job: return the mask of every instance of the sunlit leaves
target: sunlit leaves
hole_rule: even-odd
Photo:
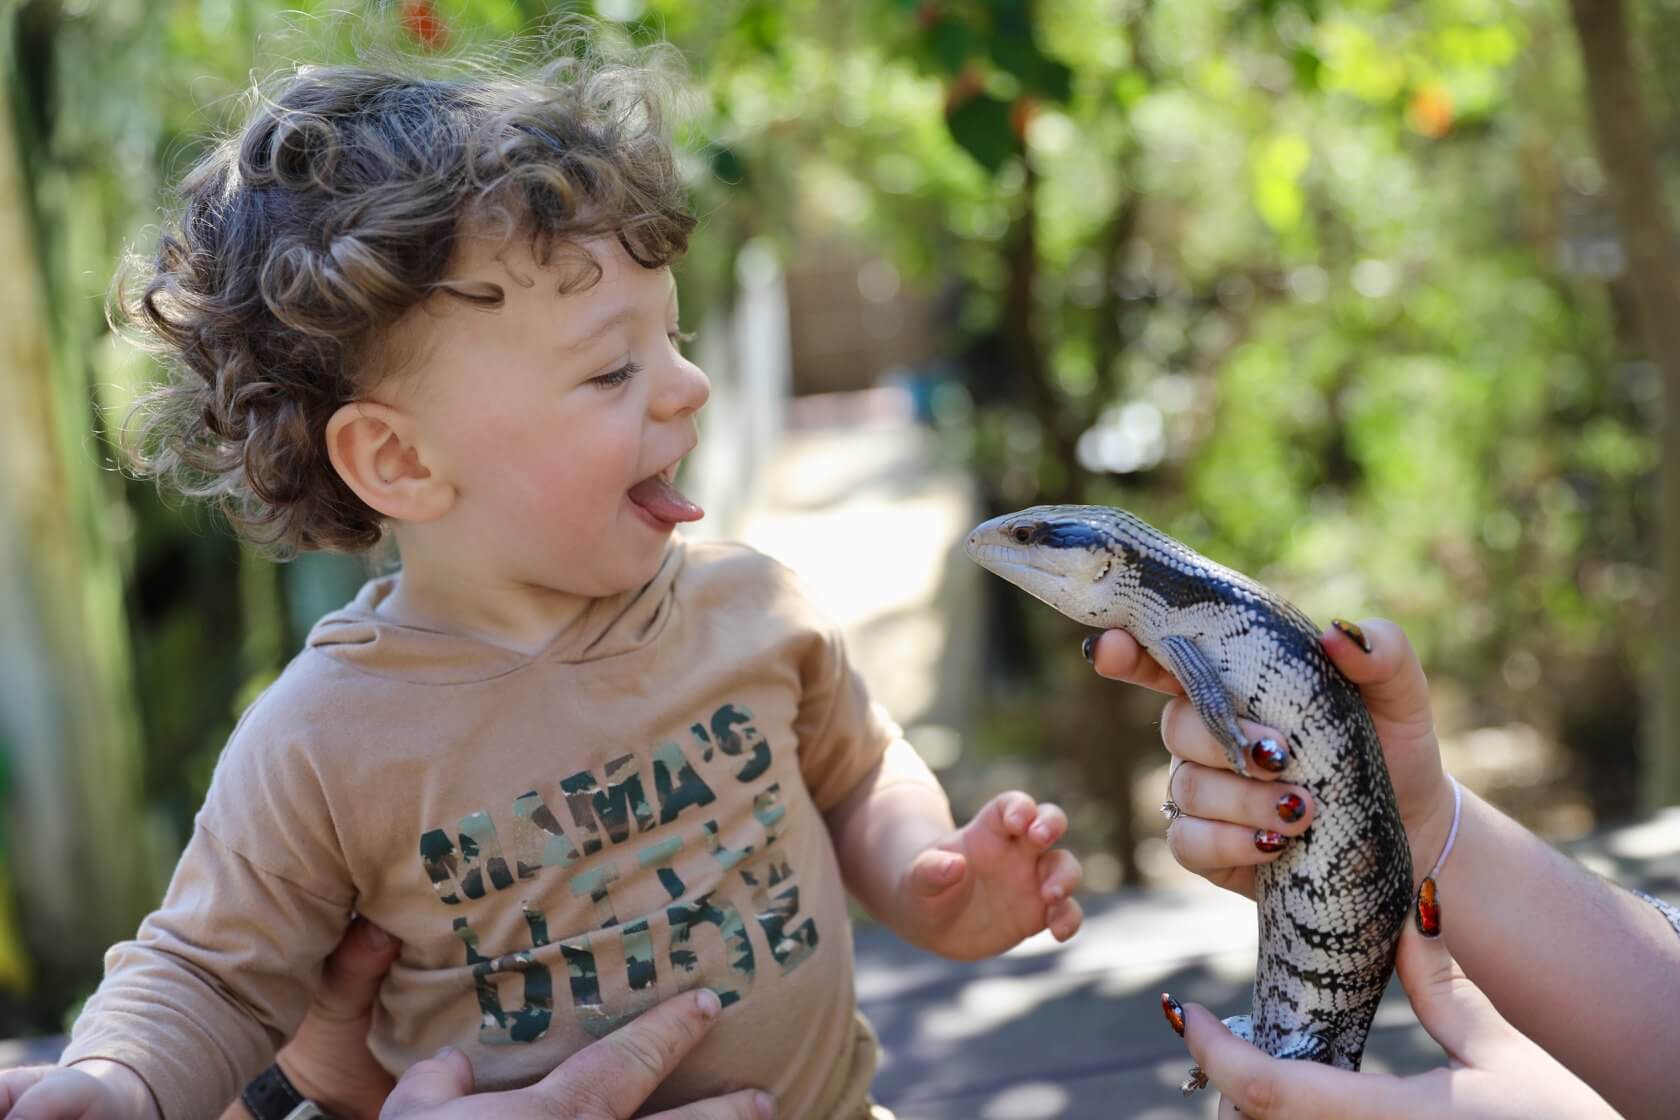
[[[1253,187],[1256,208],[1269,225],[1280,233],[1292,231],[1300,222],[1304,205],[1300,180],[1311,159],[1311,151],[1303,136],[1285,133],[1265,138],[1256,145],[1252,165]]]

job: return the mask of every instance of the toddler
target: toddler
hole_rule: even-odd
[[[1057,847],[1065,816],[1019,792],[1001,795],[957,829],[939,784],[868,696],[839,639],[780,565],[741,545],[685,542],[674,530],[703,513],[672,481],[694,441],[709,382],[683,352],[672,271],[693,228],[662,115],[661,70],[642,56],[622,63],[561,61],[533,74],[431,78],[358,67],[299,69],[183,181],[184,206],[125,303],[173,376],[141,405],[142,466],[189,495],[213,499],[248,537],[276,549],[366,550],[392,536],[402,564],[314,626],[305,648],[239,720],[161,906],[106,957],[106,977],[77,1022],[62,1065],[21,1098],[56,1102],[43,1115],[214,1117],[299,1023],[327,954],[357,911],[403,942],[376,1009],[370,1048],[394,1072],[450,1044],[468,1054],[480,1090],[524,1086],[663,998],[704,985],[724,1004],[718,1026],[650,1103],[650,1110],[751,1086],[772,1092],[784,1117],[865,1118],[877,1045],[856,1009],[845,890],[910,942],[957,959],[990,956],[1047,927],[1064,940],[1080,926],[1078,861]]]

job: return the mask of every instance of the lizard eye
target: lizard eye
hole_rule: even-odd
[[[1023,545],[1029,543],[1032,534],[1030,528],[1024,525],[1021,525],[1014,528],[1011,534],[1014,540]]]

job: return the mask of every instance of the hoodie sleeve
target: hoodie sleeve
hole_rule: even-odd
[[[839,628],[810,609],[815,624],[800,667],[801,697],[796,725],[802,775],[819,811],[825,813],[837,806],[878,765],[891,743],[902,737],[902,731],[882,706],[871,699],[866,683],[849,660],[844,638]]]
[[[153,1092],[165,1120],[217,1117],[251,1077],[261,1071],[302,1020],[320,977],[322,963],[347,928],[354,897],[315,776],[300,752],[265,735],[261,700],[244,718],[219,763],[208,796],[160,906],[143,921],[136,937],[107,951],[104,979],[77,1019],[61,1065],[96,1057],[117,1061],[137,1072]]]

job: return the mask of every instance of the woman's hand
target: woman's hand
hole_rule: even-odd
[[[1463,974],[1441,938],[1427,939],[1408,923],[1399,947],[1398,974],[1421,1024],[1446,1052],[1450,1065],[1408,1078],[1347,1071],[1312,1062],[1276,1060],[1231,1034],[1211,1012],[1194,1003],[1181,1009],[1185,1041],[1202,1071],[1222,1093],[1220,1117],[1244,1116],[1256,1120],[1347,1120],[1351,1118],[1451,1117],[1466,1120],[1588,1120],[1618,1116],[1596,1093],[1503,1019],[1484,994]]]
[[[1162,714],[1162,739],[1175,760],[1167,794],[1184,813],[1168,829],[1169,845],[1177,862],[1220,886],[1254,897],[1254,867],[1277,858],[1311,824],[1314,807],[1307,789],[1274,781],[1283,765],[1269,766],[1265,741],[1288,750],[1287,736],[1272,728],[1242,720],[1244,734],[1256,745],[1248,760],[1248,779],[1231,771],[1223,750],[1189,703],[1177,681],[1123,630],[1104,632],[1092,646],[1092,660],[1101,675],[1142,685],[1173,696]],[[1412,851],[1414,885],[1424,877],[1443,846],[1452,816],[1452,789],[1442,770],[1424,673],[1415,651],[1397,624],[1370,618],[1357,626],[1333,625],[1320,636],[1325,651],[1337,667],[1358,686],[1373,718]]]

